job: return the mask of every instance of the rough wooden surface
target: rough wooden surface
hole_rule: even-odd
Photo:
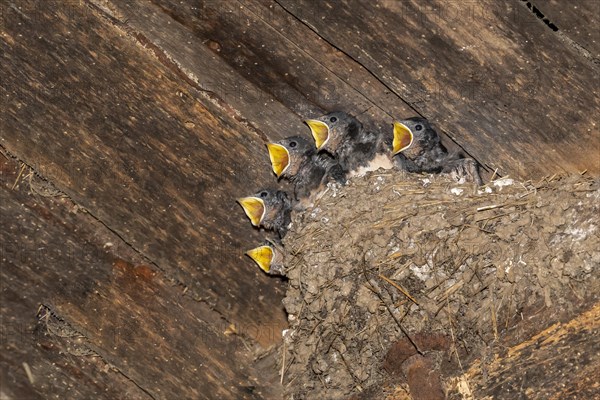
[[[559,172],[589,169],[591,173],[600,173],[600,161],[594,152],[600,151],[596,121],[598,100],[588,85],[597,79],[597,66],[573,47],[563,41],[519,1],[506,5],[480,3],[430,2],[426,4],[389,1],[370,3],[354,2],[292,2],[267,0],[206,2],[155,0],[153,6],[145,2],[102,2],[109,14],[134,30],[143,40],[154,44],[204,88],[238,109],[249,122],[271,139],[307,130],[300,125],[301,119],[327,110],[344,109],[356,114],[372,128],[387,130],[394,118],[420,113],[430,118],[453,139],[444,142],[455,150],[454,141],[492,170],[498,168],[499,173],[528,178]],[[560,66],[552,55],[566,53],[572,57],[560,57]],[[356,14],[370,18],[353,18]]]
[[[396,94],[435,122],[481,162],[502,172],[525,178],[566,170],[573,171],[588,169],[595,174],[600,173],[600,137],[598,123],[600,101],[591,88],[597,80],[598,70],[594,64],[556,38],[554,33],[518,2],[498,2],[491,0],[465,3],[442,1],[381,1],[376,4],[354,0],[316,2],[309,0],[276,0],[290,12],[300,19],[331,44],[359,62]]]
[[[404,115],[412,110],[389,93],[384,86],[372,78],[368,71],[344,54],[332,48],[317,35],[274,3],[257,0],[241,2],[229,0],[215,2],[209,1],[201,5],[191,0],[182,1],[156,0],[153,5],[143,1],[124,2],[110,2],[109,14],[132,28],[147,40],[156,45],[197,81],[200,87],[211,92],[236,108],[268,139],[277,139],[293,134],[311,135],[302,120],[310,116],[334,109],[344,109],[360,116],[367,122],[382,129],[390,129],[393,115]]]
[[[491,170],[527,179],[558,172],[587,170],[600,175],[599,101],[596,90],[598,75],[597,1],[592,0],[570,4],[549,0],[534,2],[565,36],[558,36],[519,0],[466,2],[431,1],[287,0],[156,0],[148,1],[81,0],[60,2],[6,1],[1,6],[1,146],[70,196],[61,200],[34,200],[19,187],[14,192],[3,183],[2,246],[2,308],[3,334],[1,359],[2,396],[44,398],[49,392],[71,398],[167,398],[182,397],[278,398],[262,386],[235,336],[222,335],[237,332],[251,348],[256,342],[265,347],[277,342],[286,321],[280,303],[283,284],[264,275],[242,254],[265,237],[252,229],[234,199],[274,182],[264,147],[265,141],[308,131],[301,119],[333,109],[349,110],[374,129],[388,129],[395,118],[420,114],[430,118],[443,133],[450,148],[460,146]],[[48,335],[48,322],[79,332],[92,355],[80,355],[77,338]],[[35,382],[30,383],[23,362],[31,367]],[[37,312],[44,303],[53,314]]]
[[[600,399],[600,386],[597,376],[597,371],[600,365],[600,354],[597,350],[600,345],[600,306],[596,292],[580,292],[563,297],[563,306],[547,308],[542,301],[525,308],[506,323],[507,330],[494,341],[482,352],[467,353],[461,349],[462,345],[458,343],[451,344],[455,339],[451,336],[436,336],[429,333],[414,338],[427,357],[435,358],[437,350],[451,349],[437,368],[422,368],[416,361],[425,362],[406,339],[402,339],[391,348],[383,367],[390,372],[391,380],[377,388],[350,399],[375,400],[407,400],[419,398],[435,398],[436,388],[428,387],[441,371],[446,398],[452,400],[533,399]],[[410,381],[410,367],[417,367],[421,375],[413,375],[414,382]],[[421,381],[423,376],[431,376],[428,382]],[[402,366],[405,361],[410,361],[409,365]],[[460,360],[458,369],[455,360]]]
[[[505,355],[496,358],[483,366],[481,362],[475,362],[463,376],[461,381],[469,384],[473,398],[482,399],[507,398],[512,396],[519,398],[560,399],[594,399],[600,394],[598,383],[598,365],[600,365],[600,354],[597,350],[600,346],[600,304],[595,304],[592,308],[566,323],[557,323],[514,346],[507,348]]]
[[[1,232],[3,265],[1,270],[2,356],[2,390],[11,398],[45,397],[48,393],[61,394],[63,398],[130,398],[151,399],[196,398],[262,398],[269,390],[260,381],[241,341],[235,334],[227,335],[228,323],[206,305],[182,294],[182,288],[167,279],[117,236],[65,197],[42,197],[48,191],[44,182],[25,171],[18,178],[21,166],[2,157],[1,208],[3,227]],[[28,379],[22,363],[29,364],[33,382]]]
[[[533,4],[545,18],[568,37],[588,52],[596,64],[600,66],[600,29],[597,28],[600,24],[600,2],[596,0],[581,0],[574,2],[563,2],[559,0],[536,0]]]
[[[251,227],[235,199],[255,192],[258,186],[273,183],[263,140],[258,134],[236,119],[234,111],[219,107],[177,76],[136,43],[86,5],[73,2],[63,9],[54,3],[41,3],[33,9],[21,8],[18,13],[13,6],[4,16],[2,98],[8,100],[3,115],[3,129],[2,144],[11,153],[33,167],[153,263],[248,333],[257,332],[257,326],[285,325],[285,317],[277,299],[282,287],[279,281],[265,277],[243,254],[263,239]],[[277,335],[270,338],[260,338],[266,345],[276,339]],[[274,302],[258,301],[260,295]]]

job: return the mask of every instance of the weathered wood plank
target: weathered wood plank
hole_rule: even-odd
[[[46,324],[38,319],[38,311],[41,302],[49,300],[50,294],[48,287],[52,287],[54,292],[64,290],[65,281],[73,277],[63,274],[62,282],[57,279],[47,281],[43,278],[56,278],[56,274],[46,272],[50,262],[44,258],[48,253],[39,247],[44,244],[18,236],[10,236],[9,227],[19,222],[28,223],[31,219],[21,218],[15,221],[10,219],[20,215],[25,206],[11,202],[7,194],[6,182],[4,178],[0,193],[3,229],[0,233],[2,244],[0,275],[0,343],[2,347],[0,354],[0,391],[3,399],[45,399],[50,394],[59,398],[80,399],[94,398],[111,400],[116,398],[148,400],[152,397],[96,355],[82,352],[81,338],[77,338],[78,347],[70,347],[65,344],[66,339],[51,333]],[[8,171],[6,160],[0,155],[3,179]],[[33,258],[38,261],[35,266],[29,261]],[[13,181],[16,175],[11,174]],[[51,265],[53,269],[59,266]]]
[[[111,2],[111,15],[123,21],[136,32],[159,47],[206,90],[210,90],[238,110],[253,125],[271,139],[277,139],[300,132],[309,135],[309,129],[301,123],[303,118],[328,110],[342,108],[365,117],[364,112],[369,110],[366,121],[389,129],[391,122],[389,112],[404,114],[411,109],[397,101],[386,105],[385,86],[378,84],[366,70],[341,53],[334,50],[325,42],[282,9],[260,1],[239,2],[235,0],[198,3],[192,0],[181,1],[157,0],[155,6],[143,1],[125,2]],[[351,74],[345,69],[357,69]]]
[[[198,3],[192,0],[177,1],[155,0],[156,7],[144,2],[109,2],[108,12],[115,18],[125,23],[141,37],[155,45],[204,88],[213,92],[236,109],[253,125],[271,139],[277,139],[292,134],[308,134],[307,127],[301,125],[301,120],[331,110],[342,109],[360,116],[361,120],[373,129],[390,130],[392,121],[400,116],[411,116],[416,114],[411,105],[407,104],[358,63],[329,44],[273,1],[257,0],[246,1],[228,0]],[[446,145],[453,149],[457,146],[446,137]],[[262,103],[265,107],[256,107],[257,103]]]
[[[481,161],[500,172],[527,178],[555,172],[589,170],[595,174],[600,174],[600,136],[597,124],[600,101],[590,87],[597,78],[597,70],[592,63],[558,39],[555,34],[518,2],[509,3],[486,0],[477,2],[417,1],[391,1],[365,2],[354,0],[316,2],[309,0],[276,0],[335,47],[342,50],[363,65],[402,98],[435,122]]]
[[[579,0],[575,2],[567,2],[556,0],[537,0],[530,3],[553,24],[564,34],[586,50],[590,52],[596,63],[600,64],[600,28],[600,2],[596,0]]]
[[[587,399],[598,398],[600,391],[597,382],[597,372],[600,366],[600,354],[597,350],[600,345],[600,304],[595,304],[592,308],[565,323],[557,323],[516,345],[506,349],[506,353],[488,362],[475,362],[462,377],[462,382],[467,382],[475,398],[505,398],[513,396],[517,393],[529,398],[559,399],[570,398]]]
[[[4,328],[2,366],[3,390],[18,399],[30,394],[63,393],[65,398],[141,398],[145,399],[204,398],[260,398],[270,392],[256,377],[245,347],[237,336],[224,334],[229,324],[206,305],[182,294],[182,288],[167,279],[116,235],[66,198],[52,198],[29,194],[29,180],[22,173],[19,185],[11,190],[20,170],[4,159],[0,193],[3,228],[0,235],[2,241],[1,296],[1,315]],[[21,362],[28,362],[35,382],[29,383]],[[34,178],[33,185],[41,183]]]
[[[36,313],[39,306],[36,292],[27,287],[27,283],[20,280],[30,278],[27,273],[23,274],[17,267],[14,274],[5,270],[14,266],[3,263],[0,284],[2,305],[0,309],[0,316],[2,320],[1,337],[2,351],[0,355],[0,376],[2,399],[47,399],[50,394],[59,398],[80,399],[132,399],[149,400],[153,397],[147,393],[105,361],[81,345],[81,338],[65,339],[50,332],[43,321],[38,321]],[[67,340],[72,345],[66,345]]]
[[[27,162],[173,278],[190,288],[192,293],[212,306],[231,322],[248,327],[258,324],[285,326],[285,316],[278,302],[283,286],[279,281],[265,276],[243,254],[263,238],[251,227],[234,198],[255,192],[258,187],[274,183],[262,137],[239,119],[233,110],[218,106],[161,63],[137,43],[81,2],[57,3],[16,3],[10,4],[3,14],[2,37],[2,84],[0,90],[5,106],[2,111],[2,145],[10,152]],[[265,346],[277,339],[280,328],[274,336],[258,338]],[[271,300],[265,303],[258,300],[261,295]]]

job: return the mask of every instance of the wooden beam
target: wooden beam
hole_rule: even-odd
[[[287,323],[279,300],[282,296],[283,283],[264,275],[243,253],[262,241],[264,236],[251,227],[235,199],[253,193],[260,187],[276,183],[265,151],[265,139],[228,108],[192,86],[93,8],[79,2],[57,3],[53,2],[29,3],[12,2],[4,11],[1,44],[3,58],[1,95],[5,103],[2,115],[2,144],[9,152],[30,165],[137,250],[149,258],[151,263],[184,286],[231,322],[249,328],[261,324],[283,328]],[[279,339],[280,328],[273,337],[254,338],[266,345]]]
[[[273,1],[251,0],[247,1],[229,0],[199,3],[192,0],[177,1],[159,0],[152,5],[147,2],[100,2],[92,0],[94,4],[108,4],[107,13],[136,33],[136,37],[144,43],[152,43],[165,58],[171,60],[199,85],[239,111],[251,125],[270,139],[277,139],[294,134],[310,136],[307,128],[300,121],[327,111],[342,109],[358,116],[371,129],[390,131],[394,119],[416,115],[414,108],[402,100],[359,63],[332,46],[295,17]],[[447,137],[445,143],[451,150],[458,147]]]
[[[327,1],[295,0],[276,0],[279,4],[317,33],[332,46],[342,51],[361,64],[396,94],[432,120],[484,164],[505,174],[527,178],[558,172],[587,170],[600,175],[600,137],[598,123],[600,101],[590,88],[597,79],[598,67],[557,38],[555,34],[519,2],[499,2],[487,0],[475,2],[419,1],[392,1],[364,2],[357,0]]]
[[[390,93],[372,77],[367,70],[342,53],[336,50],[279,6],[274,3],[254,0],[241,2],[234,0],[198,3],[192,0],[179,1],[159,0],[154,5],[144,1],[122,2],[110,2],[110,15],[134,31],[143,40],[157,45],[167,58],[172,60],[204,89],[210,91],[238,110],[254,126],[268,138],[277,139],[293,134],[311,135],[302,120],[328,110],[341,109],[357,114],[375,127],[390,130],[392,115],[410,113],[410,108],[396,99],[390,102]]]
[[[532,10],[537,16],[543,15],[548,24],[553,24],[560,33],[566,35],[567,38],[573,41],[589,54],[595,64],[600,66],[600,31],[598,27],[600,24],[600,3],[596,0],[581,0],[574,2],[565,2],[557,0],[537,0],[530,2]]]
[[[600,365],[600,354],[597,350],[600,345],[599,335],[600,323],[600,304],[596,304],[570,321],[555,324],[512,347],[507,347],[504,353],[490,361],[477,361],[456,381],[461,388],[469,387],[475,398],[506,398],[518,393],[538,398],[559,399],[578,397],[583,398],[596,398],[600,393],[597,382],[597,372]]]
[[[1,289],[2,347],[2,391],[11,398],[45,397],[47,393],[62,394],[67,398],[121,398],[128,394],[135,399],[214,398],[261,398],[272,391],[253,369],[245,347],[236,333],[243,334],[241,326],[232,326],[204,303],[183,295],[183,288],[169,280],[115,234],[30,171],[1,156],[2,160],[1,209],[3,228],[0,233],[2,248]]]

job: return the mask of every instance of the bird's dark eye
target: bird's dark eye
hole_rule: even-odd
[[[422,130],[423,126],[421,124],[417,124],[415,127],[415,130],[418,131]]]
[[[330,120],[330,122],[335,123],[337,120],[337,118],[335,117],[331,117]]]
[[[298,142],[292,141],[289,143],[290,148],[291,147],[292,148],[296,147],[297,143]]]
[[[268,192],[267,191],[263,191],[260,193],[260,197],[262,198],[266,198],[268,196]]]

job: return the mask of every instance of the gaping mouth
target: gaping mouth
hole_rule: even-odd
[[[290,164],[290,156],[288,151],[285,146],[280,145],[275,143],[268,143],[267,145],[271,162],[272,168],[277,177],[279,177],[286,171]]]
[[[242,206],[246,214],[254,226],[259,226],[263,219],[266,210],[265,207],[264,202],[262,199],[255,197],[247,197],[238,199],[239,204]]]
[[[394,122],[393,137],[393,156],[407,149],[412,145],[414,137],[410,129],[405,125],[400,122]]]
[[[264,245],[253,249],[246,252],[246,255],[253,259],[260,268],[267,273],[269,273],[271,268],[271,263],[274,255],[273,250],[269,245]]]
[[[318,120],[306,120],[305,123],[310,127],[312,135],[315,141],[316,148],[321,149],[326,144],[329,139],[329,128],[327,124]]]

